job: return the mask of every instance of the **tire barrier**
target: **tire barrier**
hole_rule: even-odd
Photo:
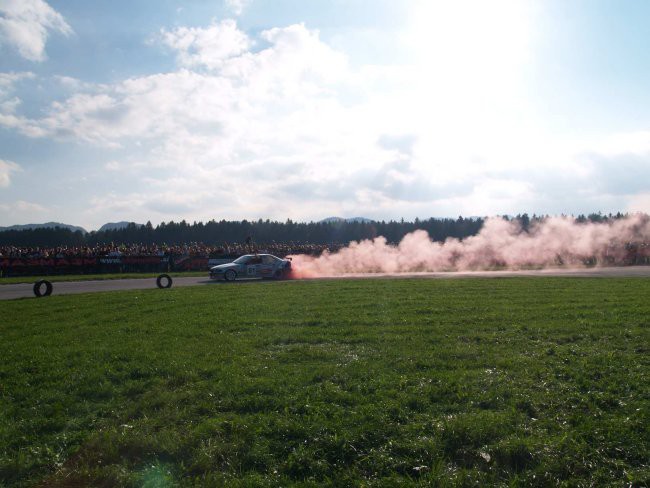
[[[46,280],[39,280],[34,283],[33,290],[35,296],[38,297],[47,296],[51,295],[53,290],[53,286],[51,282]],[[41,290],[43,285],[45,285],[45,290],[43,293]]]
[[[165,288],[171,288],[172,284],[172,278],[167,274],[161,274],[156,278],[156,283],[157,287],[162,289]],[[163,284],[164,279],[165,280],[167,281]]]

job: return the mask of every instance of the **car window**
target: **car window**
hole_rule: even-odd
[[[262,263],[267,265],[271,265],[274,264],[275,259],[272,256],[268,255],[262,257]]]
[[[238,258],[234,261],[232,261],[236,264],[248,264],[252,257],[252,256],[245,255]]]

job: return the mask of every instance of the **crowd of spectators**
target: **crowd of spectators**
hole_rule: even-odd
[[[151,244],[103,244],[92,247],[88,246],[70,247],[65,246],[53,248],[33,247],[20,247],[10,246],[0,247],[0,258],[47,258],[100,257],[139,256],[183,256],[217,258],[223,256],[237,256],[253,252],[274,254],[280,257],[295,254],[302,254],[319,255],[326,250],[333,252],[341,248],[339,244],[289,243],[225,243],[221,245],[207,245],[203,243],[193,242],[181,245]]]
[[[118,244],[104,244],[93,246],[63,246],[51,248],[41,247],[0,246],[0,277],[9,276],[35,276],[39,275],[146,272],[194,271],[205,270],[209,265],[220,260],[229,261],[244,254],[257,253],[269,253],[280,257],[302,254],[317,256],[326,251],[335,252],[341,249],[342,245],[285,242],[287,243],[255,243],[251,241],[242,243],[224,243],[220,245],[207,245],[198,241],[180,245]],[[650,265],[650,242],[632,242],[608,248],[597,256],[583,260],[584,265]],[[563,264],[560,258],[556,264]]]
[[[198,242],[192,242],[180,245],[154,244],[102,244],[94,246],[64,246],[52,248],[34,247],[0,246],[0,258],[21,258],[25,259],[44,258],[91,258],[133,256],[147,257],[154,256],[162,257],[167,256],[179,257],[184,256],[203,258],[236,257],[250,253],[268,253],[283,257],[288,255],[305,254],[317,256],[326,251],[335,252],[344,247],[340,244],[290,243],[256,243],[251,241],[246,243],[230,243],[226,242],[221,245],[209,245]],[[644,257],[650,256],[650,242],[636,242],[624,244],[625,254],[638,254]],[[605,254],[613,256],[620,253],[621,249],[609,248]]]

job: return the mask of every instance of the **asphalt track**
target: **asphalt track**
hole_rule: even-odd
[[[650,278],[650,266],[629,266],[627,267],[605,267],[574,269],[555,269],[504,271],[427,272],[390,274],[382,273],[360,274],[352,274],[335,277],[312,278],[322,280],[351,279],[379,279],[408,278],[431,279],[486,278],[519,277],[584,277],[588,278],[627,277],[639,277]],[[143,279],[127,279],[63,282],[53,282],[53,290],[52,295],[59,295],[156,288],[156,278],[145,278]],[[35,299],[33,292],[33,283],[0,285],[0,300],[6,300],[31,297]],[[175,277],[173,281],[173,287],[182,287],[203,285],[222,286],[229,286],[257,282],[257,280],[243,280],[233,283],[217,282],[210,280],[206,277]]]

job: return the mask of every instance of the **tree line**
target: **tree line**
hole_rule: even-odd
[[[484,218],[480,217],[460,218],[431,218],[423,220],[353,221],[296,222],[289,219],[284,222],[267,220],[247,221],[211,220],[207,222],[163,222],[154,227],[149,221],[144,225],[130,224],[123,228],[85,233],[59,227],[0,231],[0,246],[34,247],[87,246],[109,243],[134,244],[160,244],[177,245],[192,242],[198,242],[219,246],[225,243],[242,242],[249,237],[260,243],[289,243],[340,244],[383,236],[391,243],[397,243],[407,234],[419,229],[427,231],[434,241],[443,241],[450,237],[462,239],[477,234],[483,226]],[[621,214],[594,214],[577,216],[579,222],[598,222],[625,217]],[[548,216],[521,214],[514,217],[506,216],[502,218],[519,220],[523,228],[527,229],[533,222],[542,220]]]

